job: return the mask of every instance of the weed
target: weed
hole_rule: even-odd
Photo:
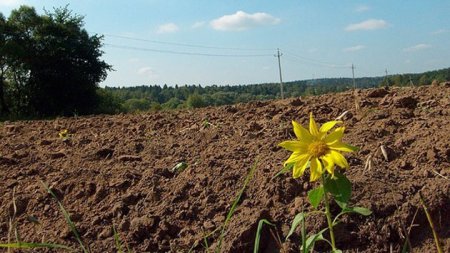
[[[11,249],[29,249],[40,248],[57,249],[61,249],[70,251],[74,251],[73,249],[67,246],[58,244],[41,242],[43,243],[27,242],[22,242],[20,238],[15,219],[17,212],[17,208],[15,198],[15,188],[13,188],[13,194],[12,198],[13,212],[12,217],[9,218],[8,241],[7,243],[0,243],[0,248],[7,248],[7,253],[11,252]],[[15,240],[17,242],[11,242],[11,234],[14,230]],[[31,221],[34,222],[36,221]]]
[[[433,234],[433,237],[435,242],[436,248],[438,253],[442,253],[443,252],[439,242],[439,238],[435,230],[434,226],[433,221],[429,212],[427,206],[421,193],[420,191],[419,193],[420,197],[420,201],[425,213],[431,229]]]
[[[49,194],[55,199],[67,223],[68,224],[71,231],[74,235],[80,246],[80,247],[84,253],[88,253],[89,252],[84,245],[78,232],[75,226],[75,225],[70,218],[70,216],[68,212],[67,212],[62,204],[58,199],[54,192],[42,181],[40,181],[41,183]]]
[[[241,189],[235,199],[230,209],[222,226],[221,234],[220,234],[217,249],[216,247],[215,252],[221,252],[221,248],[226,229],[235,211],[248,184],[253,177],[254,172],[257,166],[258,161],[257,160],[251,168],[245,179],[244,183]]]

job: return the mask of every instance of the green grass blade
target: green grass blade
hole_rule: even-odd
[[[112,227],[114,235],[114,239],[116,247],[118,253],[123,253],[122,244],[120,240],[120,238],[116,230],[114,224]]]
[[[283,174],[292,170],[294,165],[294,163],[289,163],[291,164],[288,164],[285,166],[278,172],[272,177],[272,180]]]
[[[428,221],[433,234],[434,239],[436,247],[438,253],[443,253],[442,249],[439,242],[439,238],[434,228],[434,225],[430,214],[426,205],[423,197],[420,191],[419,193],[420,197],[420,201],[422,205],[426,215]]]
[[[257,166],[258,161],[257,160],[251,168],[245,179],[244,184],[239,192],[232,205],[226,217],[226,219],[222,227],[221,233],[219,238],[219,242],[215,252],[219,252],[221,251],[221,247],[225,233],[227,226],[233,215],[248,184],[252,178],[255,170]]]
[[[21,242],[18,242],[14,243],[0,244],[0,248],[39,248],[58,249],[62,249],[71,251],[75,251],[73,249],[67,246],[58,244],[46,243],[35,243]]]
[[[70,218],[70,216],[68,212],[67,212],[62,204],[54,193],[44,182],[40,180],[41,184],[44,186],[47,191],[56,201],[57,202],[60,209],[63,214],[64,217],[71,230],[71,232],[75,235],[76,239],[80,245],[80,246],[84,253],[89,253],[89,252],[84,245],[78,232],[75,225]]]
[[[265,219],[263,219],[259,221],[256,235],[255,239],[254,248],[254,253],[258,253],[259,249],[260,240],[262,228],[264,224],[266,224],[271,226],[275,226],[275,225],[271,223],[267,220]]]

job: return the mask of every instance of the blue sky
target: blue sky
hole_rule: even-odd
[[[103,59],[115,69],[100,86],[172,85],[196,84],[207,85],[246,84],[279,81],[276,49],[280,47],[283,81],[289,81],[328,77],[351,77],[352,73],[350,65],[355,64],[355,77],[384,75],[386,68],[389,74],[402,73],[411,73],[450,67],[450,0],[402,0],[355,1],[243,0],[137,0],[133,1],[101,0],[79,0],[75,1],[53,0],[0,0],[0,11],[6,16],[15,8],[23,4],[34,6],[39,13],[68,4],[72,12],[85,16],[85,28],[92,34],[105,34]]]

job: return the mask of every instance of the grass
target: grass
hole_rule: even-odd
[[[419,192],[420,200],[422,206],[426,215],[428,221],[433,234],[433,237],[435,242],[436,248],[438,253],[443,253],[443,251],[440,245],[439,238],[435,230],[434,226],[433,221],[429,212],[427,206],[421,193],[422,192]]]
[[[218,245],[215,251],[216,252],[221,252],[221,248],[222,244],[228,224],[230,221],[237,207],[246,188],[248,184],[253,177],[253,175],[258,163],[258,161],[257,160],[251,168],[245,179],[244,183],[241,189],[235,199],[227,215],[223,225],[222,226],[221,235],[220,233],[219,241]]]
[[[122,241],[120,239],[119,233],[117,231],[114,225],[112,226],[113,232],[114,240],[117,252],[118,253],[123,253],[125,252],[123,248],[124,248],[123,245]],[[129,248],[127,244],[126,246],[127,250],[126,252],[130,253],[132,252]]]
[[[71,219],[69,214],[65,209],[61,202],[58,199],[54,192],[42,181],[40,181],[41,183],[47,191],[56,201],[71,231],[74,235],[80,246],[81,250],[85,253],[89,253],[89,252],[85,246],[75,226],[75,225]]]
[[[255,238],[254,247],[254,253],[258,253],[259,252],[259,248],[261,237],[262,229],[264,225],[267,225],[275,227],[275,224],[274,224],[270,222],[266,219],[263,219],[259,221],[257,230]],[[278,234],[277,233],[277,237],[273,237],[277,240],[276,241],[279,248],[280,250],[282,246],[281,245],[282,243],[280,238]],[[270,230],[271,232],[273,231],[271,230]],[[273,234],[271,235],[273,236]]]
[[[30,249],[39,248],[58,249],[62,249],[70,251],[74,251],[73,249],[67,246],[58,244],[48,243],[38,243],[20,242],[15,242],[17,243],[12,243],[0,244],[0,248],[8,248],[8,250],[13,248],[20,249]]]
[[[17,228],[15,220],[17,212],[17,208],[15,198],[15,188],[13,188],[13,194],[12,198],[13,212],[12,217],[9,218],[8,243],[0,243],[0,248],[6,248],[8,253],[11,252],[11,249],[29,249],[40,248],[57,249],[61,249],[69,251],[74,251],[73,249],[65,245],[44,242],[40,243],[32,242],[25,242],[21,241],[20,237],[19,232]],[[11,232],[14,231],[15,241],[17,242],[11,242]]]
[[[202,239],[204,248],[205,248],[205,252],[209,252],[209,246],[208,238],[220,231],[219,240],[214,252],[218,253],[221,252],[222,245],[226,232],[228,225],[231,220],[236,209],[241,200],[243,194],[247,186],[253,177],[255,169],[257,168],[258,160],[257,160],[250,169],[245,179],[242,187],[235,198],[231,207],[227,214],[226,218],[223,224],[211,232],[207,233],[207,234],[202,230],[203,235]],[[198,245],[201,241],[196,241],[191,247],[188,252],[192,252]]]
[[[33,242],[22,242],[20,239],[19,233],[14,222],[17,211],[15,200],[15,188],[13,188],[13,198],[12,196],[13,211],[12,218],[11,216],[9,222],[8,243],[0,243],[0,248],[7,248],[7,253],[11,252],[11,249],[34,249],[39,248],[56,249],[60,249],[72,252],[78,251],[68,246],[59,244],[42,242],[41,243]],[[71,219],[69,214],[66,210],[62,204],[58,199],[55,193],[42,181],[39,181],[46,190],[56,201],[71,231],[75,237],[79,244],[80,250],[85,253],[89,253],[90,252],[83,242],[77,230],[75,225]],[[125,252],[123,244],[117,231],[113,224],[113,235],[116,249],[118,253],[123,253]],[[11,242],[11,232],[14,231],[16,242]],[[132,252],[126,244],[126,252],[130,253]]]

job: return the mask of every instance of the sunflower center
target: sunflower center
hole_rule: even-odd
[[[312,142],[308,147],[308,153],[314,157],[320,157],[324,155],[329,151],[329,147],[327,146],[325,142],[321,141],[314,141],[316,142]]]

